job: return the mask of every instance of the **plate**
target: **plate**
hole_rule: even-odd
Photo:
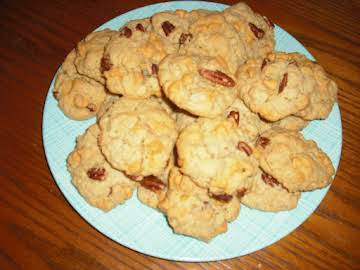
[[[43,114],[43,142],[47,160],[55,181],[66,198],[73,207],[83,218],[100,232],[116,242],[124,246],[145,254],[170,260],[189,261],[210,261],[227,259],[248,254],[261,249],[281,239],[294,230],[306,220],[318,206],[328,191],[329,187],[318,190],[303,193],[296,209],[277,213],[267,213],[242,206],[239,217],[233,222],[229,224],[228,233],[217,236],[209,244],[189,237],[174,234],[168,225],[164,215],[140,203],[134,194],[132,198],[124,204],[107,213],[90,206],[80,195],[71,183],[71,178],[66,166],[66,159],[69,153],[74,149],[76,137],[84,132],[88,126],[94,123],[95,119],[84,121],[74,121],[64,116],[58,107],[52,93],[54,83],[53,79],[46,98]],[[302,132],[306,138],[315,140],[321,149],[327,153],[337,170],[341,154],[342,138],[342,132],[341,119],[339,107],[335,104],[332,111],[327,119],[322,121],[314,121]],[[167,10],[184,9],[188,10],[197,9],[222,10],[228,6],[216,3],[197,1],[178,1],[151,5],[136,9],[121,15],[100,26],[97,30],[108,28],[117,29],[130,20],[147,17],[157,12]],[[275,26],[276,50],[281,51],[304,53],[309,59],[315,60],[311,54],[294,38],[280,27]]]

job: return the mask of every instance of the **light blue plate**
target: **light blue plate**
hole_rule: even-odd
[[[205,243],[192,238],[174,234],[162,214],[141,204],[134,195],[129,201],[108,213],[104,213],[86,203],[71,183],[70,175],[66,167],[66,158],[75,146],[75,138],[84,132],[87,127],[96,121],[94,119],[86,121],[73,121],[65,117],[58,107],[52,95],[54,80],[51,85],[46,99],[43,116],[43,141],[46,155],[50,169],[57,184],[66,198],[80,215],[99,231],[118,243],[142,253],[166,259],[185,261],[211,261],[231,258],[247,254],[261,249],[279,240],[294,230],[308,218],[321,202],[329,188],[303,193],[297,208],[291,211],[276,213],[267,213],[242,207],[239,217],[229,225],[228,232],[217,237],[209,243]],[[321,121],[313,121],[303,132],[306,138],[315,140],[331,159],[335,168],[337,168],[340,160],[342,141],[342,131],[339,107],[336,103],[328,119]],[[207,2],[194,1],[190,2],[171,2],[152,5],[133,10],[115,18],[101,26],[97,30],[107,28],[117,29],[127,21],[150,16],[158,11],[181,9],[191,10],[196,9],[223,10],[227,5]],[[296,40],[281,28],[276,26],[275,30],[277,43],[276,50],[283,51],[304,53],[309,59],[314,59],[308,51]]]

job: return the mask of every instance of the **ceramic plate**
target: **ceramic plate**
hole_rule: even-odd
[[[318,206],[326,194],[329,187],[311,192],[303,193],[296,209],[277,213],[267,213],[255,210],[242,206],[239,217],[229,225],[227,233],[218,236],[209,243],[205,243],[189,237],[174,234],[162,214],[140,203],[134,194],[132,198],[123,205],[119,206],[107,213],[92,207],[82,198],[71,183],[71,178],[66,166],[66,159],[69,153],[74,149],[76,137],[84,132],[88,126],[94,123],[95,119],[84,121],[73,121],[63,115],[52,95],[54,80],[49,89],[45,104],[43,115],[43,141],[46,155],[50,169],[57,184],[66,198],[78,213],[89,223],[99,231],[111,239],[122,245],[142,253],[165,259],[187,261],[209,261],[227,259],[247,254],[261,249],[279,240],[294,230],[306,220]],[[336,103],[331,113],[325,121],[313,121],[303,132],[306,138],[315,140],[321,149],[326,152],[331,159],[335,168],[338,166],[341,153],[342,137],[342,131],[339,107]],[[121,15],[100,26],[97,30],[108,28],[117,29],[130,20],[147,17],[159,11],[181,9],[191,10],[197,9],[221,10],[228,6],[222,4],[196,1],[187,2],[181,1],[151,5],[134,10]],[[275,26],[276,40],[276,51],[299,52],[314,60],[310,53],[295,39],[280,27]]]

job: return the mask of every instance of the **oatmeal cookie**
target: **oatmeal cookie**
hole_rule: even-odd
[[[181,131],[178,140],[176,144],[178,156],[178,164],[182,172],[191,177],[195,183],[204,188],[208,188],[210,193],[217,195],[231,196],[235,195],[238,189],[248,188],[250,183],[250,178],[254,175],[257,164],[252,156],[252,150],[251,143],[247,141],[247,136],[241,132],[233,121],[220,118],[211,119],[203,118],[199,118],[195,123],[190,125]]]
[[[169,189],[164,200],[160,204],[160,208],[166,215],[170,225],[176,233],[182,234],[197,238],[203,241],[209,241],[216,236],[227,231],[227,223],[232,221],[238,216],[240,208],[240,203],[235,197],[228,202],[220,201],[209,197],[207,190],[198,186],[188,177],[182,174],[177,168],[173,168],[170,175],[169,184]]]
[[[106,80],[106,85],[110,92],[120,94],[131,97],[146,98],[153,95],[160,96],[161,92],[160,86],[158,80],[158,66],[161,60],[168,54],[175,51],[175,47],[166,42],[156,33],[152,30],[151,25],[146,26],[145,21],[141,27],[137,27],[138,23],[134,25],[130,23],[119,30],[119,33],[112,38],[107,45],[102,60],[102,70]]]
[[[241,40],[245,41],[245,45],[246,55],[250,58],[262,58],[266,56],[266,54],[274,50],[275,45],[274,30],[274,24],[267,18],[258,14],[251,10],[251,8],[244,3],[240,2],[224,10],[223,14],[228,23],[232,25],[236,30]]]
[[[106,97],[104,86],[94,80],[82,75],[78,74],[74,65],[74,60],[76,54],[74,49],[66,58],[62,66],[58,72],[55,83],[53,93],[56,100],[57,98],[59,107],[67,117],[77,120],[84,120],[92,117],[96,115],[100,109]]]
[[[76,47],[76,56],[74,62],[77,69],[79,73],[95,80],[102,84],[105,84],[105,80],[101,71],[101,60],[104,52],[104,48],[109,41],[111,37],[117,34],[117,32],[109,29],[98,31],[90,33],[87,37],[78,43]]]
[[[327,155],[319,148],[313,140],[305,140],[301,133],[276,127],[263,132],[257,140],[254,154],[259,161],[261,167],[264,171],[267,179],[274,179],[280,183],[291,192],[302,191],[308,191],[326,186],[332,181],[332,177],[334,173],[334,169],[331,161]]]
[[[68,170],[70,171],[72,178],[72,182],[82,196],[92,205],[105,211],[108,211],[120,204],[124,203],[128,199],[132,196],[133,191],[136,186],[136,183],[127,178],[124,174],[117,170],[113,169],[103,156],[99,148],[97,140],[100,132],[98,125],[94,124],[82,135],[78,137],[75,149],[70,154],[67,160]]]
[[[288,58],[278,57],[283,55],[276,53],[270,53],[265,59],[256,59],[248,60],[244,65],[240,67],[237,73],[237,78],[239,86],[240,97],[249,108],[255,113],[259,113],[262,118],[271,121],[276,121],[298,112],[305,108],[309,104],[310,100],[309,95],[306,90],[307,87],[311,87],[313,83],[307,81],[307,78],[290,54]]]
[[[113,167],[125,172],[126,175],[134,177],[142,177],[152,175],[158,177],[163,173],[173,149],[177,136],[175,121],[161,106],[158,102],[150,99],[138,99],[123,97],[116,101],[112,106],[103,116],[99,122],[101,133],[99,139],[99,143],[102,151],[107,159]]]
[[[166,96],[179,107],[197,116],[211,117],[215,117],[222,114],[233,102],[237,95],[236,83],[231,74],[221,62],[214,58],[195,55],[190,55],[172,54],[165,58],[161,63],[159,69],[159,79]]]

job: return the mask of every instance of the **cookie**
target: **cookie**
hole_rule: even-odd
[[[105,114],[118,99],[120,99],[120,96],[118,95],[112,94],[108,92],[106,92],[106,96],[105,99],[97,113],[97,115],[96,115],[98,120]]]
[[[261,167],[265,173],[265,178],[269,180],[273,179],[282,184],[285,188],[291,192],[302,191],[308,191],[327,186],[332,181],[332,177],[334,173],[334,169],[331,161],[327,155],[319,148],[313,140],[305,140],[301,133],[287,130],[277,127],[275,127],[261,134],[257,141],[254,154],[259,161]]]
[[[258,14],[251,10],[251,8],[244,3],[240,2],[224,10],[223,14],[228,23],[232,25],[236,30],[240,38],[245,44],[246,55],[250,58],[262,58],[266,56],[269,52],[273,51],[275,46],[274,29],[274,24],[267,18]]]
[[[257,164],[252,156],[252,148],[250,142],[246,142],[247,138],[237,127],[234,121],[218,118],[213,119],[199,118],[195,123],[188,126],[182,130],[177,141],[176,146],[178,157],[178,164],[182,172],[191,177],[200,187],[207,188],[211,194],[228,197],[235,195],[238,189],[247,188],[250,183],[250,179],[254,175]]]
[[[307,93],[309,93],[310,98],[310,102],[308,106],[304,109],[296,113],[295,115],[309,121],[309,120],[320,119],[326,119],[331,111],[334,104],[337,100],[337,96],[338,88],[336,83],[330,78],[326,72],[320,65],[309,60],[305,59],[303,62],[299,61],[299,65],[307,80],[308,81],[314,80],[315,84],[313,88],[309,87],[305,89]]]
[[[237,32],[231,24],[226,21],[222,13],[215,13],[201,18],[196,21],[190,26],[188,35],[191,35],[188,42],[181,46],[181,52],[206,56],[210,56],[218,59],[231,73],[235,73],[239,65],[243,64],[247,58],[244,41],[239,36]]]
[[[105,85],[105,80],[101,71],[101,61],[104,51],[105,45],[109,42],[110,38],[117,34],[117,32],[109,29],[98,31],[90,33],[87,37],[78,43],[76,47],[76,57],[74,61],[76,67],[79,73],[95,80]]]
[[[124,171],[126,175],[134,177],[142,177],[152,175],[158,177],[163,173],[172,152],[177,136],[175,121],[161,106],[158,102],[150,99],[138,99],[122,97],[112,105],[112,106],[101,118],[99,122],[101,133],[99,139],[99,143],[102,151],[107,159],[113,167],[119,170]]]
[[[84,134],[78,137],[75,149],[69,154],[67,161],[67,165],[72,177],[72,182],[79,192],[89,204],[105,211],[108,211],[120,204],[124,203],[128,199],[132,196],[133,191],[136,186],[136,183],[127,178],[124,174],[117,170],[113,169],[107,161],[106,161],[99,148],[97,140],[100,132],[98,125],[95,124],[90,126]]]
[[[57,99],[59,107],[67,117],[77,120],[84,120],[95,116],[100,109],[106,97],[104,86],[92,79],[78,74],[74,65],[74,61],[76,54],[74,49],[66,58],[62,66],[58,72],[55,83],[53,92],[55,99]]]
[[[162,95],[158,79],[158,66],[161,60],[168,54],[175,51],[175,47],[163,41],[161,37],[152,30],[151,25],[148,24],[148,19],[144,19],[143,27],[137,27],[139,21],[134,25],[131,23],[119,30],[119,34],[115,36],[110,40],[105,49],[104,55],[102,59],[102,70],[106,80],[106,85],[110,92],[130,97],[145,98],[149,97],[153,95],[158,96]]]
[[[241,197],[241,203],[248,207],[264,211],[269,211],[273,212],[289,210],[296,208],[298,201],[300,198],[301,193],[297,192],[289,192],[284,188],[277,182],[266,181],[264,177],[263,172],[259,169],[253,179],[253,183],[249,189],[245,191],[243,197]]]
[[[175,167],[171,172],[169,182],[169,189],[164,200],[160,203],[159,207],[165,214],[170,225],[176,233],[193,237],[207,242],[216,236],[227,231],[227,223],[232,221],[238,216],[240,208],[239,202],[235,197],[228,202],[219,201],[209,197],[207,190],[199,187],[188,177],[184,175]]]
[[[253,112],[257,113],[263,118],[270,121],[277,121],[304,109],[309,104],[310,100],[309,95],[306,91],[306,87],[311,87],[311,82],[308,82],[306,77],[290,54],[288,58],[278,57],[279,53],[270,53],[267,58],[261,59],[256,59],[248,60],[244,65],[240,67],[237,73],[237,78],[240,96],[244,102]]]
[[[236,83],[232,75],[221,62],[214,58],[195,55],[189,55],[173,54],[166,57],[161,63],[159,67],[159,79],[165,94],[169,99],[179,107],[189,112],[194,115],[208,117],[215,117],[222,114],[231,104],[237,96]]]

